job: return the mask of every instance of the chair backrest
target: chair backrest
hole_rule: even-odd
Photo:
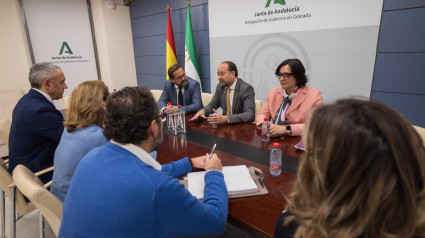
[[[70,106],[69,105],[70,96],[66,96],[62,98],[63,106],[64,104],[64,109],[66,109]]]
[[[154,97],[154,98],[157,103],[162,93],[162,90],[157,90],[153,89],[150,91]]]
[[[3,119],[5,120],[0,120],[0,157],[5,157],[9,155],[8,148],[8,141],[10,130],[11,125],[11,121],[7,119]]]
[[[11,126],[11,121],[7,119],[3,119],[5,120],[0,120],[0,145],[4,144],[8,144],[8,140]]]
[[[22,165],[18,165],[13,172],[13,179],[16,185],[21,192],[27,197],[28,197],[38,210],[39,210],[50,225],[52,229],[56,236],[58,236],[60,226],[62,218],[62,210],[63,204],[51,193],[45,188],[39,178],[35,176],[35,174],[26,167]]]
[[[425,145],[425,128],[424,128],[417,126],[413,126],[420,136],[421,136],[424,147]]]
[[[5,119],[12,120],[12,115],[14,107],[24,94],[23,90],[18,89],[20,90],[0,90],[0,119]]]
[[[262,103],[261,100],[257,100],[256,98],[255,103],[255,116],[261,108],[262,107]]]
[[[21,192],[20,192],[18,188],[15,193],[15,198],[16,210],[22,215],[24,215],[34,210],[35,210],[35,206],[31,203],[26,200]],[[0,186],[5,193],[8,198],[11,198],[11,195],[9,185],[13,184],[14,182],[12,177],[5,166],[6,166],[6,164],[2,164],[1,166],[0,164]]]
[[[203,105],[206,106],[209,104],[213,97],[213,94],[205,93],[202,92],[201,94],[202,100]]]

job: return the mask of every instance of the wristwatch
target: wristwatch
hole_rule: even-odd
[[[287,135],[291,135],[292,134],[291,127],[290,125],[286,125],[285,128],[286,126],[286,133]]]

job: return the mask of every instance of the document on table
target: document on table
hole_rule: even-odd
[[[223,173],[225,182],[229,195],[241,194],[254,192],[258,191],[258,188],[250,173],[248,169],[245,165],[240,165],[238,166],[227,166],[223,167]],[[203,199],[204,194],[205,180],[204,182],[205,171],[198,172],[192,172],[187,174],[188,180],[188,189],[191,194],[199,199]]]

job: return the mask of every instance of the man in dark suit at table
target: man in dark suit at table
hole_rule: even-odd
[[[158,105],[162,111],[167,107],[168,102],[171,102],[173,106],[182,105],[181,109],[186,113],[195,112],[203,107],[199,82],[190,78],[188,78],[181,65],[175,64],[168,69],[168,73],[170,80],[166,80],[162,93],[158,101]]]
[[[32,171],[36,172],[52,166],[55,151],[64,129],[63,124],[63,115],[54,107],[53,100],[57,100],[63,98],[64,89],[67,89],[63,72],[59,67],[50,63],[39,63],[32,66],[29,73],[29,81],[32,87],[27,94],[22,97],[18,102],[13,111],[11,128],[9,138],[9,172],[12,173],[14,168],[19,164],[23,164]],[[45,183],[51,180],[52,176],[52,171],[39,177]]]
[[[251,122],[254,120],[255,112],[255,93],[253,87],[239,78],[237,78],[238,74],[236,65],[230,61],[223,61],[217,69],[217,73],[219,82],[212,100],[207,106],[196,113],[190,120],[191,121],[197,120],[200,117],[206,119],[211,124],[231,124],[245,122]],[[220,107],[223,109],[223,114],[215,110]]]

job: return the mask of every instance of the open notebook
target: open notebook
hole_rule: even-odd
[[[251,175],[248,169],[245,165],[241,165],[237,166],[227,166],[223,167],[223,171],[224,178],[229,195],[233,195],[240,194],[249,193],[258,191],[258,188]],[[205,187],[204,179],[205,171],[201,171],[199,172],[192,172],[187,174],[188,182],[188,189],[191,194],[199,199],[202,199],[204,195],[204,185]]]

